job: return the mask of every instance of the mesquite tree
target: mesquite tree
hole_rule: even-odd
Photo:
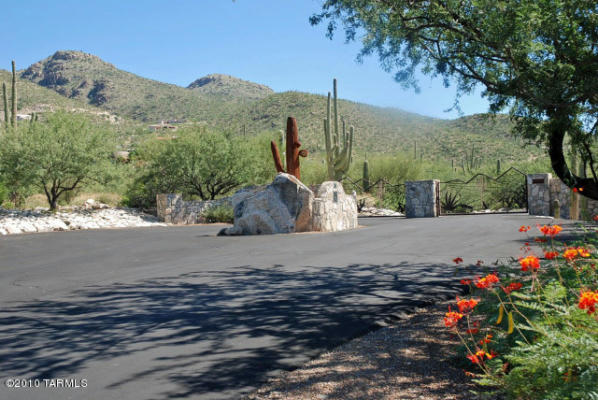
[[[417,89],[414,73],[419,70],[429,75],[442,78],[447,86],[453,80],[457,83],[458,95],[471,92],[478,84],[482,86],[494,112],[509,108],[519,134],[532,141],[546,144],[555,174],[571,188],[583,188],[582,194],[598,201],[598,179],[593,150],[598,124],[598,4],[594,0],[326,0],[321,11],[310,18],[312,25],[328,20],[328,34],[331,38],[340,21],[348,40],[360,39],[363,45],[359,58],[376,52],[384,69],[394,72],[395,80]],[[566,162],[563,148],[565,135],[591,173],[591,177],[576,176]]]
[[[110,157],[115,147],[112,133],[103,127],[94,124],[83,115],[60,112],[48,114],[44,122],[33,122],[8,131],[0,137],[0,176],[10,191],[17,192],[29,188],[43,192],[46,196],[50,209],[56,210],[59,200],[64,194],[78,189],[87,184],[95,182],[106,183],[110,178],[109,169]]]

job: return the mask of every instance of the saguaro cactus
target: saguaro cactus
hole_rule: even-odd
[[[300,166],[299,157],[305,157],[308,155],[308,151],[304,149],[299,151],[301,144],[298,139],[298,129],[296,119],[289,116],[287,120],[286,141],[286,159],[287,173],[293,175],[299,180],[301,179],[300,172]],[[285,172],[280,157],[278,147],[275,141],[271,141],[271,149],[275,165],[277,172]]]
[[[333,128],[331,125],[331,96],[330,92],[328,93],[327,106],[327,117],[324,121],[324,127],[326,150],[327,155],[326,159],[327,163],[328,179],[339,181],[348,172],[352,159],[352,149],[354,133],[354,127],[350,126],[348,135],[346,131],[344,119],[342,121],[342,137],[339,133],[337,94],[337,82],[335,78],[333,81],[333,114],[334,112]]]
[[[3,107],[4,115],[5,127],[7,127],[9,123],[9,116],[8,99],[7,94],[6,85],[3,81],[2,87],[3,93],[3,103],[4,109]]]
[[[367,158],[364,162],[363,167],[363,180],[362,178],[364,192],[369,192],[370,187],[369,168],[369,164],[367,160]]]
[[[12,107],[11,124],[13,128],[16,127],[17,115],[17,100],[16,77],[16,65],[14,59],[12,62],[12,98],[11,96],[12,102]]]

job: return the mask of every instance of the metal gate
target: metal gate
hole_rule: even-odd
[[[439,193],[440,211],[441,215],[481,214],[494,213],[516,213],[527,212],[527,191],[526,174],[515,167],[511,167],[496,177],[494,177],[481,173],[475,174],[468,180],[455,179],[440,183]]]

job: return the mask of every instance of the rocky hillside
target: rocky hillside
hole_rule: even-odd
[[[267,86],[239,79],[228,75],[220,74],[211,74],[194,81],[187,88],[192,89],[196,92],[206,95],[224,98],[233,101],[253,101],[262,99],[274,93],[272,89]]]
[[[211,115],[223,116],[227,111],[226,100],[209,96],[193,90],[141,77],[119,69],[94,55],[76,51],[58,51],[51,56],[32,65],[21,73],[21,77],[46,88],[51,89],[65,97],[78,100],[90,105],[101,107],[112,112],[134,119],[147,122],[171,119],[195,119],[202,120]]]
[[[267,131],[278,131],[285,128],[287,115],[297,118],[302,142],[307,149],[316,153],[324,149],[323,120],[326,114],[326,100],[324,96],[298,92],[275,93],[266,86],[225,75],[214,74],[198,79],[185,88],[152,80],[121,70],[93,55],[75,51],[59,51],[51,56],[32,65],[21,73],[22,80],[28,81],[26,87],[35,92],[41,90],[46,94],[52,92],[57,104],[67,102],[105,110],[136,121],[147,123],[175,119],[200,122],[230,133],[252,135]],[[435,119],[391,108],[382,108],[340,99],[339,103],[340,113],[348,125],[354,125],[356,130],[355,146],[359,152],[392,152],[400,150],[412,153],[417,141],[418,155],[433,159],[459,159],[475,144],[479,156],[488,159],[517,160],[526,159],[531,154],[542,154],[541,150],[523,147],[523,142],[510,136],[511,124],[506,116],[501,115],[489,120],[486,115],[469,116],[455,120]],[[343,94],[343,81],[339,85],[339,96]]]

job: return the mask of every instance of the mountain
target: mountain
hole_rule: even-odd
[[[285,128],[287,115],[297,118],[302,144],[312,153],[322,152],[324,147],[323,123],[326,113],[326,96],[293,91],[276,93],[266,86],[225,75],[214,74],[195,80],[186,88],[141,77],[119,69],[94,55],[76,51],[58,51],[51,56],[30,66],[19,75],[33,91],[43,89],[44,96],[53,91],[56,104],[68,102],[82,106],[102,109],[126,118],[146,123],[175,119],[200,122],[231,133],[252,135],[265,131],[277,131]],[[488,160],[518,161],[543,153],[537,148],[524,148],[524,143],[510,135],[511,124],[507,116],[499,115],[489,119],[485,114],[464,117],[454,120],[436,119],[392,108],[383,108],[339,99],[339,111],[348,125],[355,126],[355,146],[358,152],[393,152],[399,150],[412,153],[417,141],[418,157],[423,153],[429,159],[461,160],[473,145],[478,156]],[[343,82],[339,82],[339,92],[342,96]]]
[[[202,120],[211,115],[229,117],[230,107],[226,107],[227,99],[208,95],[201,92],[141,77],[119,69],[94,55],[76,51],[58,51],[51,56],[32,65],[21,73],[21,77],[44,87],[51,89],[68,98],[78,100],[136,120],[147,122],[171,119],[193,119]]]
[[[225,98],[232,101],[253,101],[262,99],[274,93],[272,89],[264,85],[251,82],[227,75],[221,74],[211,74],[194,81],[187,88],[192,89],[197,93]]]
[[[18,108],[18,114],[28,114],[34,112],[46,111],[58,108],[65,109],[84,109],[96,112],[103,111],[96,107],[86,105],[85,103],[74,99],[70,99],[62,96],[53,90],[45,88],[27,80],[17,78]],[[10,93],[10,84],[12,77],[11,72],[4,70],[0,70],[0,82],[5,82],[9,93]],[[0,114],[3,114],[3,110],[0,110]]]

